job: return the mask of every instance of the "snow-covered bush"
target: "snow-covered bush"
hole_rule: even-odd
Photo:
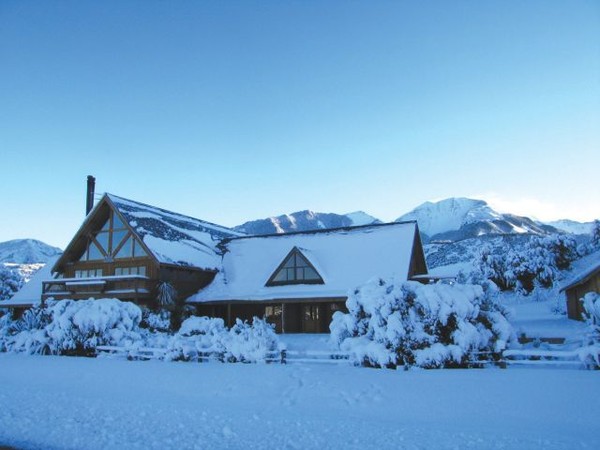
[[[151,332],[169,332],[171,329],[171,315],[170,311],[165,310],[161,310],[157,312],[151,310],[145,307],[142,311],[142,320],[139,327],[147,329]]]
[[[451,285],[445,284],[425,285],[415,282],[404,282],[397,280],[374,279],[352,292],[346,303],[349,313],[336,312],[330,325],[332,341],[345,351],[349,351],[357,363],[376,367],[417,366],[426,368],[443,367],[465,367],[474,356],[474,352],[490,352],[497,355],[505,348],[508,341],[512,336],[512,330],[502,310],[495,302],[492,296],[478,285]]]
[[[11,269],[1,264],[0,265],[0,301],[9,299],[16,292],[23,286],[24,280],[20,273],[17,270]]]
[[[600,367],[600,295],[595,292],[588,292],[581,300],[584,307],[583,317],[587,325],[585,334],[580,352],[580,357],[589,367]]]
[[[13,321],[4,342],[5,350],[14,352],[89,355],[93,354],[96,347],[100,345],[109,345],[122,346],[131,344],[141,338],[136,332],[141,319],[141,311],[139,307],[129,302],[122,302],[116,299],[65,300],[49,303],[46,308],[37,308],[26,311],[21,319]]]
[[[197,360],[198,353],[211,352],[218,354],[223,354],[225,350],[225,342],[228,331],[224,324],[223,319],[215,318],[192,316],[187,319],[183,322],[179,331],[173,336],[168,345],[165,359],[170,360]]]
[[[477,268],[470,277],[470,282],[479,282],[483,280],[489,280],[493,282],[502,290],[515,290],[526,293],[530,293],[537,287],[550,288],[555,284],[560,275],[560,271],[569,268],[571,264],[578,256],[576,242],[570,237],[563,235],[552,235],[544,237],[534,237],[524,247],[519,249],[508,247],[504,248],[500,253],[493,254],[490,247],[486,246],[482,248],[476,258],[475,264]]]
[[[130,302],[123,302],[116,299],[91,299],[87,300],[65,300],[57,302],[49,308],[52,320],[46,328],[47,333],[51,340],[53,353],[90,354],[94,352],[95,347],[102,345],[124,345],[139,339],[139,335],[135,334],[141,320],[141,309],[136,305]]]
[[[229,331],[225,326],[223,320],[218,318],[198,317],[190,317],[183,322],[179,332],[175,334],[169,343],[165,360],[198,360],[202,353],[211,353],[220,360],[230,362],[260,362],[265,360],[267,353],[278,348],[278,339],[273,326],[255,317],[251,324],[237,320],[235,325]]]
[[[267,353],[277,350],[278,346],[278,338],[275,332],[274,325],[267,323],[265,320],[254,317],[251,325],[247,322],[236,319],[236,324],[230,329],[228,338],[226,344],[226,359],[231,362],[250,362],[254,363],[264,361],[267,357]]]

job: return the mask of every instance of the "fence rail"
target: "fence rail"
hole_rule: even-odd
[[[469,367],[485,367],[493,365],[503,368],[510,366],[525,366],[532,367],[547,366],[598,369],[598,365],[594,361],[582,360],[578,351],[572,350],[513,349],[504,351],[500,359],[494,360],[485,352],[475,352],[473,356],[482,358],[469,361]],[[265,362],[277,364],[353,364],[350,354],[345,352],[309,350],[303,351],[285,350],[267,352]],[[108,346],[100,346],[96,348],[96,355],[108,354],[129,359],[140,360],[161,359],[167,355],[168,350],[164,348],[152,348],[148,347],[132,348]],[[208,349],[204,351],[189,350],[186,355],[189,359],[200,362],[231,360],[232,355],[222,351]]]

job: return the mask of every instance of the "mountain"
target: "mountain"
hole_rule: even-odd
[[[594,227],[595,222],[579,222],[567,219],[560,220],[544,223],[566,233],[579,234],[591,234]]]
[[[0,263],[28,264],[37,263],[45,263],[52,257],[61,253],[61,249],[49,245],[37,240],[31,239],[18,239],[0,243]]]
[[[234,227],[234,230],[253,235],[278,234],[290,232],[315,230],[360,225],[365,225],[375,223],[382,223],[379,220],[361,211],[359,211],[343,215],[332,213],[320,213],[307,210],[269,218],[250,221],[238,226]]]
[[[509,214],[501,214],[491,208],[485,201],[465,198],[450,198],[436,202],[425,202],[410,212],[398,218],[397,221],[416,220],[426,241],[456,241],[486,235],[521,234],[526,233],[544,235],[558,231],[551,226],[539,224],[528,218]]]

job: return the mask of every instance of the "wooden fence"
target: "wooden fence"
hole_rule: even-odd
[[[472,353],[475,358],[468,362],[470,367],[478,367],[497,366],[503,368],[514,366],[537,367],[541,366],[552,367],[565,367],[595,369],[600,368],[595,361],[581,361],[578,350],[552,350],[530,349],[504,350],[501,358],[496,360],[492,359],[490,354],[483,352]],[[266,363],[287,364],[353,364],[350,353],[332,351],[323,351],[309,350],[305,351],[289,350],[267,352],[265,360]],[[163,359],[167,354],[167,349],[161,348],[132,348],[105,346],[100,346],[96,348],[96,355],[108,354],[133,360]],[[192,351],[185,353],[190,360],[201,362],[216,361],[225,362],[231,355],[221,351],[213,351],[209,349],[205,351]]]

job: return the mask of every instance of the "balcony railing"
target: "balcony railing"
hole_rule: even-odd
[[[148,277],[140,275],[124,275],[120,276],[110,276],[87,278],[65,278],[43,281],[42,300],[53,298],[58,300],[67,298],[76,299],[110,297],[122,299],[143,299],[149,297],[154,287],[154,283]]]

